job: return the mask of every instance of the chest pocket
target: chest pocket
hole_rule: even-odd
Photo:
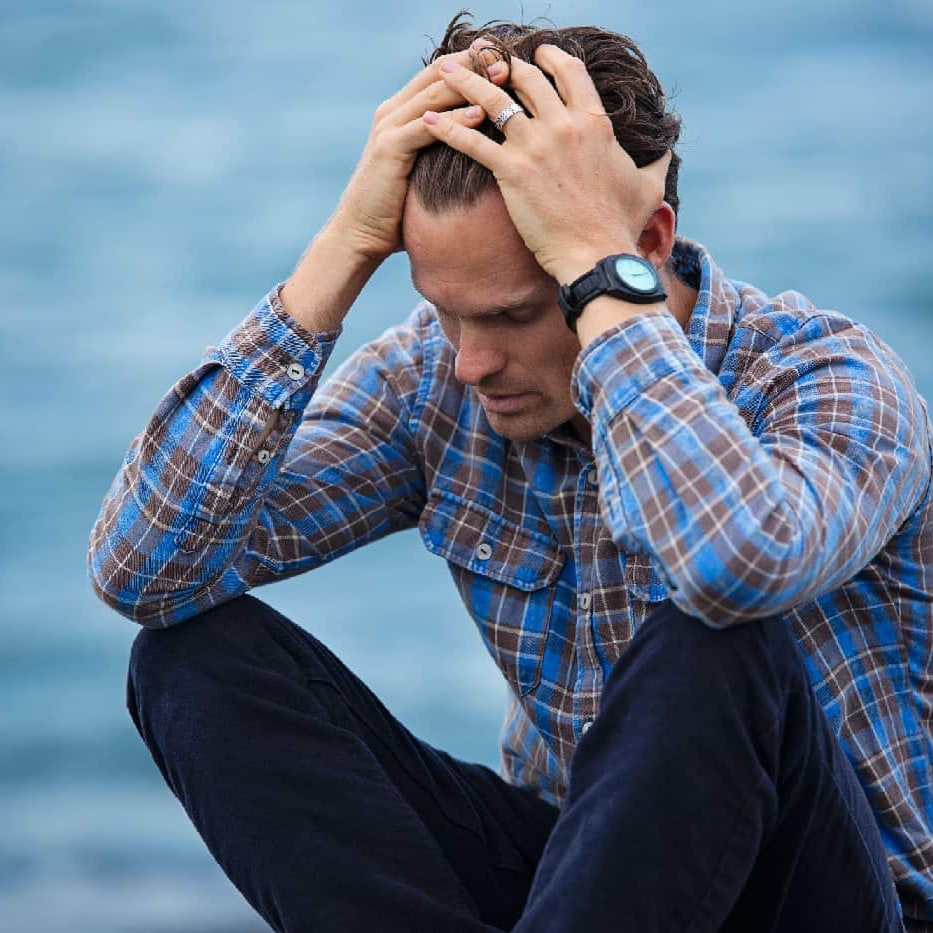
[[[518,693],[523,696],[534,690],[540,679],[556,582],[565,559],[551,538],[506,521],[492,511],[444,492],[435,492],[430,498],[420,520],[419,529],[426,549],[446,559],[465,605],[480,630],[490,654]]]

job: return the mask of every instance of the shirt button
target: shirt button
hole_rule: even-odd
[[[589,731],[593,724],[593,721],[587,721],[582,724],[580,732],[581,732],[581,735],[585,735]]]
[[[598,472],[595,467],[591,467],[587,472],[586,479],[589,484],[594,486],[598,484]]]
[[[492,548],[488,543],[482,542],[475,548],[475,557],[481,561],[487,561],[492,555]]]
[[[260,449],[256,455],[256,458],[260,464],[267,464],[271,459],[272,453],[267,449]]]
[[[304,367],[297,363],[293,363],[288,366],[286,373],[290,379],[296,382],[300,381],[306,376],[306,371]]]
[[[584,612],[589,611],[591,604],[591,593],[583,593],[580,597],[579,601],[580,607]]]

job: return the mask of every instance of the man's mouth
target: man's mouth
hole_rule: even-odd
[[[499,393],[487,394],[480,392],[479,397],[484,408],[488,413],[501,414],[509,414],[514,413],[524,407],[531,395],[529,392],[511,393],[513,394]]]

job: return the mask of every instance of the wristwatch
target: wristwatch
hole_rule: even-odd
[[[648,304],[663,301],[667,296],[654,265],[642,257],[631,254],[616,254],[602,259],[589,271],[567,285],[562,285],[559,290],[558,301],[568,326],[571,330],[576,331],[576,323],[585,306],[596,297],[606,294],[637,304]]]

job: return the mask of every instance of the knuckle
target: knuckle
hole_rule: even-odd
[[[378,105],[374,113],[373,123],[375,124],[380,122],[385,119],[387,115],[391,112],[393,104],[393,98],[388,98]]]
[[[567,143],[576,141],[582,135],[579,128],[575,122],[566,111],[554,119],[552,125],[555,132],[561,141]]]
[[[436,104],[444,98],[445,86],[440,82],[435,82],[428,86],[424,93],[425,102],[429,105]]]

